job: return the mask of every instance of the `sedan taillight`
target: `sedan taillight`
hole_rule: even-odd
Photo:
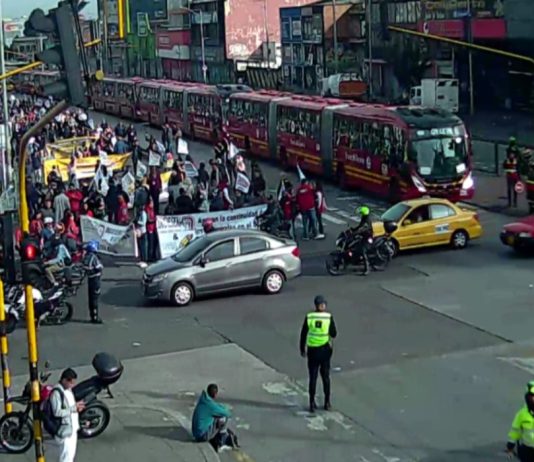
[[[291,251],[292,255],[298,258],[300,257],[300,249],[297,247],[296,247]]]

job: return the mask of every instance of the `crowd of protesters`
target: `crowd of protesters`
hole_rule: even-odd
[[[298,215],[302,217],[302,238],[324,238],[322,215],[326,207],[321,183],[303,178],[295,187],[286,177],[281,180],[276,193],[269,195],[265,178],[258,163],[247,161],[242,153],[235,151],[222,132],[213,132],[214,156],[207,162],[197,163],[190,153],[179,152],[186,146],[177,127],[165,124],[159,141],[151,136],[146,136],[147,148],[141,148],[135,126],[121,123],[112,128],[105,121],[96,126],[82,110],[66,111],[45,127],[42,133],[31,139],[28,147],[27,184],[29,209],[31,214],[30,234],[39,238],[50,259],[57,258],[57,243],[61,242],[74,255],[81,242],[80,217],[84,215],[119,225],[134,225],[142,265],[160,259],[157,232],[157,214],[176,215],[228,210],[268,203],[266,215],[290,226],[292,237],[297,238],[295,225]],[[50,102],[36,97],[11,98],[10,116],[13,129],[12,147],[15,152],[27,128],[41,117],[50,106]],[[94,178],[79,179],[76,170],[76,160],[89,156],[102,156],[103,152],[109,154],[131,153],[131,164],[122,172],[109,172],[106,165],[96,161]],[[43,179],[43,163],[55,154],[48,149],[51,143],[74,137],[88,137],[89,142],[74,144],[68,171],[68,179],[64,179],[55,167]],[[134,196],[123,190],[121,180],[124,174],[131,174],[135,182]],[[157,165],[149,165],[153,155],[160,160]],[[168,183],[162,180],[163,172],[168,172]]]

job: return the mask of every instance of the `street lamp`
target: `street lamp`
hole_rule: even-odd
[[[201,54],[202,64],[203,80],[206,85],[207,81],[207,68],[205,56],[204,32],[203,15],[201,10],[194,10],[188,7],[181,7],[185,10],[189,12],[194,15],[199,15],[200,19],[199,23],[200,27],[201,43]]]

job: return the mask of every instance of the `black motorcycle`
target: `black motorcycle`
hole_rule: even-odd
[[[285,239],[291,239],[291,224],[275,215],[262,215],[256,218],[256,226],[259,230],[270,234],[277,237]]]
[[[109,387],[120,379],[124,369],[122,363],[114,357],[106,353],[98,353],[93,359],[92,364],[96,372],[96,375],[77,384],[72,390],[75,398],[76,402],[83,401],[86,407],[79,414],[79,420],[80,428],[78,432],[78,437],[84,439],[95,438],[104,432],[110,423],[111,415],[109,408],[104,402],[98,399],[101,392],[106,391],[109,398],[114,398]],[[21,395],[10,399],[11,402],[26,405],[25,410],[8,413],[0,418],[0,444],[8,453],[19,454],[27,452],[31,447],[34,441],[31,395],[31,383],[27,383]],[[48,397],[52,391],[52,387],[44,385],[50,376],[49,371],[40,375],[41,391],[41,396]]]
[[[367,242],[363,241],[364,237],[358,234],[350,228],[340,233],[336,241],[336,251],[331,252],[327,257],[326,262],[326,268],[329,274],[336,276],[344,274],[348,272],[349,267],[355,268],[359,268],[363,271],[365,265],[364,261],[363,250],[365,244],[367,247],[367,256],[370,267],[376,271],[384,271],[396,253],[396,247],[390,235],[397,230],[397,224],[393,222],[384,222],[385,234],[376,238],[372,237],[367,238]]]

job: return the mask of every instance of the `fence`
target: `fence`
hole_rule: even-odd
[[[500,175],[502,172],[502,164],[506,157],[507,144],[499,141],[484,140],[473,138],[472,140],[473,158],[474,170],[496,175]],[[534,146],[519,145],[520,148],[534,150]]]

